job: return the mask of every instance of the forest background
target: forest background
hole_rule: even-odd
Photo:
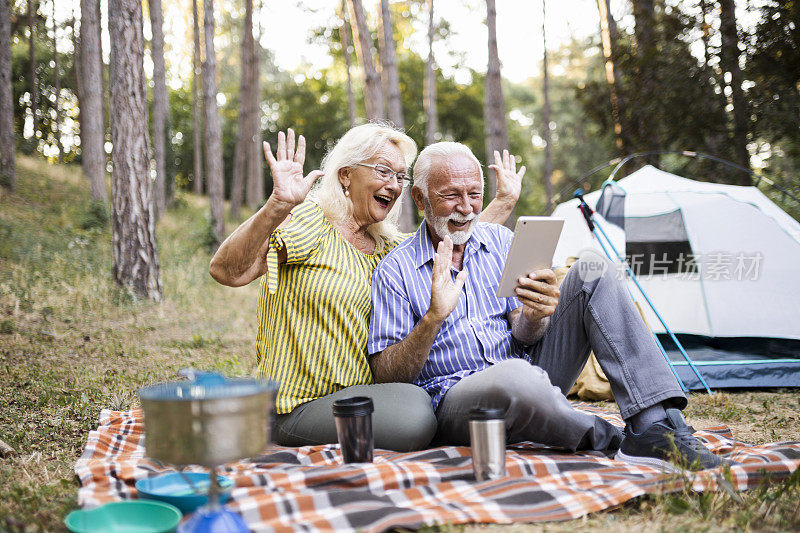
[[[612,167],[585,178],[591,169],[618,158],[643,152],[624,167],[623,174],[647,162],[696,180],[756,185],[797,219],[800,213],[800,31],[800,5],[794,0],[603,0],[573,4],[498,0],[464,0],[456,18],[435,11],[449,0],[332,0],[304,38],[326,52],[330,61],[287,68],[268,45],[273,0],[173,0],[162,7],[161,0],[0,0],[0,377],[0,531],[63,531],[63,515],[76,507],[77,482],[72,469],[102,408],[135,408],[139,386],[171,378],[186,365],[240,376],[253,373],[257,283],[237,289],[220,286],[207,275],[210,253],[236,224],[264,202],[271,189],[259,145],[292,126],[309,142],[306,171],[318,167],[326,151],[354,123],[383,118],[402,126],[420,147],[439,139],[465,142],[484,164],[491,149],[509,147],[528,168],[516,214],[539,214],[570,197],[575,188],[597,189]],[[800,473],[789,480],[741,495],[684,493],[641,499],[580,522],[582,528],[631,530],[657,526],[665,530],[747,529],[794,530],[800,529]],[[797,389],[692,395],[687,415],[696,427],[728,424],[739,439],[757,443],[800,438]],[[547,13],[526,27],[543,45],[527,51],[533,75],[526,78],[502,65],[511,43],[518,54],[524,39],[497,39],[498,20],[530,12],[530,4]],[[552,40],[553,17],[561,13],[590,23],[597,30]],[[486,28],[468,38],[486,43],[486,68],[480,68],[462,45],[464,19]],[[667,152],[688,150],[710,154],[732,164]],[[546,528],[573,531],[576,521]]]

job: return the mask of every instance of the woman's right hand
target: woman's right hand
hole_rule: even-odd
[[[274,157],[268,142],[263,143],[264,153],[273,177],[273,190],[271,196],[274,200],[286,205],[290,209],[304,201],[316,179],[323,175],[323,171],[315,170],[303,177],[303,167],[305,156],[305,138],[300,134],[295,151],[295,135],[293,129],[288,129],[287,135],[279,131],[277,150]]]

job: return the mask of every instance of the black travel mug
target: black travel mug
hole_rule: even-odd
[[[504,410],[500,408],[485,408],[477,407],[470,410],[469,417],[470,438],[474,473],[476,480],[481,481],[492,479],[498,479],[506,476],[505,460],[506,442]]]
[[[372,399],[368,397],[352,397],[334,401],[332,408],[339,442],[344,463],[361,463],[372,462],[374,442],[371,416],[374,409]]]

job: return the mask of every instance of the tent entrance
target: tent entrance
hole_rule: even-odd
[[[679,334],[677,336],[695,365],[711,388],[751,388],[774,387],[800,387],[800,341],[789,339],[761,338],[714,338],[692,335]],[[703,390],[702,385],[691,370],[667,335],[658,335],[680,378],[690,390]]]

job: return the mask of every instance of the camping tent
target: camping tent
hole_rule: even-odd
[[[587,194],[585,198],[618,251],[626,255],[641,284],[671,330],[685,340],[691,356],[711,387],[770,386],[800,386],[800,225],[756,188],[698,182],[646,166],[623,179],[605,184],[602,190]],[[554,265],[565,264],[567,258],[588,249],[602,251],[580,215],[577,198],[557,206],[553,214],[567,219],[554,259]],[[634,285],[630,283],[631,292],[643,305],[647,322],[656,333],[666,333],[655,315],[645,304]],[[700,385],[685,365],[677,361],[676,370],[689,387]]]

